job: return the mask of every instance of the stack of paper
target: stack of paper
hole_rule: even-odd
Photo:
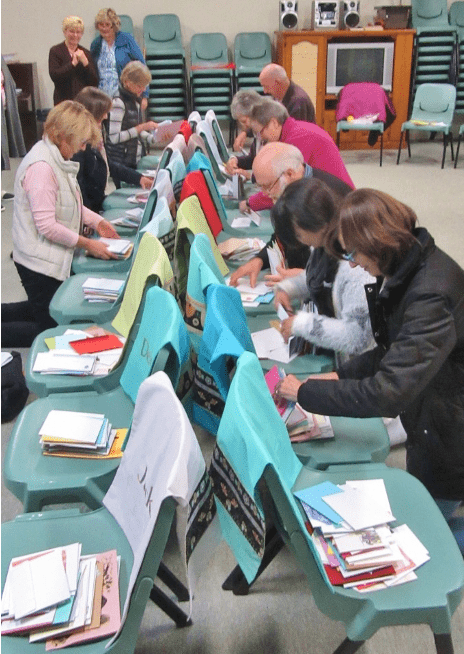
[[[243,239],[235,238],[230,238],[217,245],[224,259],[232,261],[243,262],[248,261],[259,253],[265,245],[264,241],[258,238],[247,238]]]
[[[33,367],[33,372],[37,372],[43,374],[57,374],[62,375],[85,376],[94,374],[96,365],[96,355],[80,355],[73,351],[55,349],[48,352],[39,352],[36,357]]]
[[[240,293],[243,306],[256,307],[260,304],[268,304],[274,299],[274,292],[269,290],[269,288],[264,281],[259,281],[255,287],[251,287],[245,278],[240,278],[239,283],[236,287]],[[229,283],[230,277],[225,280],[228,285]]]
[[[144,209],[140,207],[135,208],[126,211],[124,215],[113,220],[111,222],[116,225],[133,228],[137,228],[139,227],[144,213]]]
[[[2,634],[29,635],[29,642],[47,641],[46,646],[47,651],[106,637],[117,632],[121,623],[117,554],[116,550],[81,557],[81,543],[68,545],[11,559],[2,595]]]
[[[39,431],[40,441],[43,452],[54,452],[58,453],[71,451],[82,453],[93,452],[103,456],[107,455],[110,451],[117,431],[112,428],[107,418],[102,414],[55,410],[51,410]]]
[[[231,225],[232,227],[237,229],[250,227],[252,222],[258,226],[261,224],[262,216],[257,212],[253,210],[249,209],[246,214],[241,214],[232,220]]]
[[[294,493],[301,503],[306,515],[308,529],[329,580],[334,585],[357,589],[361,592],[376,590],[416,579],[414,570],[430,559],[426,549],[407,526],[403,525],[393,528],[388,524],[394,521],[383,479],[348,481],[344,484],[336,485],[328,481]]]
[[[84,295],[84,299],[91,302],[113,302],[117,300],[125,284],[125,280],[120,280],[104,278],[98,278],[88,277],[82,286]]]
[[[267,252],[272,276],[273,275],[279,274],[277,269],[278,267],[285,268],[285,258],[284,253],[282,249],[277,241],[273,241],[272,246],[267,248]]]
[[[166,120],[159,123],[157,128],[152,132],[155,142],[161,144],[167,144],[171,142],[178,133],[183,123],[183,120],[180,120],[173,122],[170,120]]]
[[[133,244],[130,240],[124,239],[114,239],[110,238],[100,237],[100,241],[106,245],[108,249],[112,254],[116,255],[118,259],[125,259],[129,257],[131,253],[133,248]]]

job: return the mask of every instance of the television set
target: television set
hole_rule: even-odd
[[[354,82],[374,82],[380,84],[387,92],[392,90],[394,47],[394,42],[345,42],[341,43],[329,42],[327,48],[326,94],[337,94],[346,84]]]

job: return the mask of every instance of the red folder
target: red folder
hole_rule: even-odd
[[[328,565],[324,565],[328,577],[332,585],[339,586],[349,583],[356,582],[365,582],[372,581],[379,577],[385,577],[391,575],[395,575],[395,571],[394,566],[390,565],[368,572],[362,573],[345,578],[340,572],[338,568],[334,568]]]
[[[98,336],[85,339],[82,339],[70,342],[71,347],[79,354],[88,354],[115,349],[123,347],[123,344],[115,334],[110,335]]]

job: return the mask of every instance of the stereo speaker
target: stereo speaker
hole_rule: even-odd
[[[298,12],[297,14],[298,3],[293,0],[284,0],[279,3],[279,30],[294,30],[298,29]]]
[[[355,0],[348,0],[348,2],[343,2],[342,27],[345,28],[353,28],[358,26],[360,21],[360,15],[359,2]]]

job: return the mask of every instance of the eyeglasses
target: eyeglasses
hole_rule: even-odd
[[[260,184],[258,181],[257,183],[260,188],[264,193],[269,194],[273,189],[277,183],[280,179],[283,173],[279,173],[281,174],[271,183],[273,184]]]
[[[355,260],[356,252],[354,249],[353,251],[352,251],[348,253],[342,253],[342,259],[350,262],[355,263],[354,258]]]

